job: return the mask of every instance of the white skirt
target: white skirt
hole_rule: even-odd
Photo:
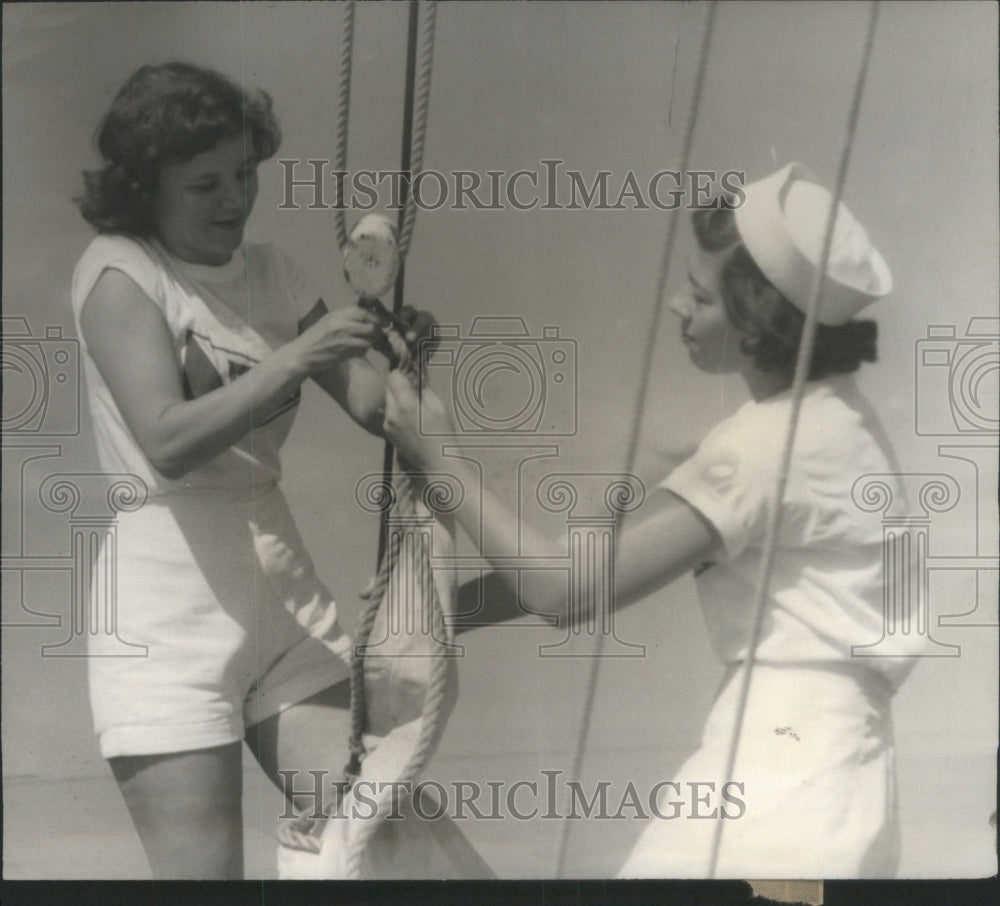
[[[628,878],[708,878],[715,826],[723,823],[715,878],[886,878],[894,876],[899,860],[900,841],[895,796],[895,778],[890,685],[868,668],[851,664],[826,666],[757,664],[754,668],[735,770],[723,777],[736,714],[742,669],[732,668],[707,720],[700,749],[680,768],[675,779],[679,784],[714,784],[713,802],[723,804],[714,818],[692,817],[690,809],[674,818],[654,818],[642,834],[618,876]],[[723,785],[728,783],[729,803],[720,798]],[[666,801],[658,810],[661,815],[673,814]]]

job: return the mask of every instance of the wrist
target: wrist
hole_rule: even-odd
[[[408,444],[408,448],[404,455],[416,468],[423,472],[443,472],[454,471],[453,463],[444,457],[442,451],[443,443],[448,439],[439,437],[418,437],[415,443]]]
[[[300,339],[296,338],[275,351],[271,358],[284,381],[294,385],[300,384],[311,376],[306,356],[302,354]]]

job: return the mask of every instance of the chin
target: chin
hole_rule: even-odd
[[[210,254],[221,259],[225,263],[233,253],[239,249],[242,244],[242,234],[229,241],[217,241],[212,243]]]

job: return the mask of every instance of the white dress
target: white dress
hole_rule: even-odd
[[[697,571],[697,589],[713,648],[729,670],[706,723],[700,747],[674,776],[679,783],[714,783],[716,819],[693,818],[664,803],[642,834],[619,874],[624,877],[707,877],[715,824],[723,822],[716,878],[835,878],[892,877],[900,855],[890,698],[913,666],[924,639],[899,633],[892,656],[860,659],[851,649],[878,642],[883,627],[882,530],[880,520],[854,506],[850,488],[862,474],[894,472],[892,456],[881,430],[850,377],[807,383],[792,460],[763,626],[734,771],[725,777],[725,764],[735,721],[770,502],[776,483],[791,405],[789,393],[747,404],[708,435],[695,454],[660,485],[688,502],[715,527],[725,547],[717,561]],[[723,803],[719,793],[727,782],[729,797],[737,802]]]
[[[124,642],[147,648],[145,657],[121,657],[121,645],[105,634],[90,636],[88,666],[94,722],[104,757],[184,751],[221,745],[241,739],[247,726],[347,678],[350,641],[339,625],[334,600],[318,578],[278,485],[281,474],[279,450],[289,432],[298,402],[297,391],[279,412],[228,450],[173,482],[157,472],[145,457],[128,428],[92,358],[84,356],[88,399],[101,466],[108,473],[133,474],[148,487],[148,502],[137,511],[119,513],[117,531],[117,634]],[[296,334],[298,321],[320,298],[298,265],[271,245],[245,245],[222,267],[194,265],[174,259],[161,245],[117,236],[99,236],[89,245],[74,273],[72,300],[78,327],[81,308],[102,273],[110,267],[128,275],[161,310],[169,327],[186,398],[193,399],[235,379]]]

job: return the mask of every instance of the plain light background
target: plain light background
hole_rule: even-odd
[[[951,473],[962,488],[960,504],[932,524],[932,556],[995,555],[995,437],[987,433],[919,435],[917,416],[941,421],[949,412],[948,381],[919,368],[918,351],[929,325],[954,325],[960,339],[971,317],[998,317],[996,8],[978,3],[883,3],[845,196],[894,270],[895,292],[868,311],[880,324],[880,361],[860,374],[908,471]],[[121,83],[139,64],[179,59],[209,65],[272,94],[285,136],[278,158],[333,159],[342,9],[329,3],[125,3],[4,6],[3,315],[27,317],[37,336],[51,325],[73,333],[68,297],[72,268],[93,234],[72,205],[82,169],[96,165],[91,136]],[[441,171],[539,169],[541,159],[557,158],[588,176],[610,169],[614,187],[632,170],[642,183],[658,170],[677,168],[705,13],[705,4],[456,3],[440,5],[425,166]],[[536,337],[549,325],[577,344],[579,431],[560,443],[560,457],[531,472],[621,470],[669,212],[656,211],[442,211],[421,211],[407,266],[406,300],[467,332],[475,316],[520,315]],[[40,657],[40,645],[59,640],[61,629],[11,627],[29,610],[67,615],[66,591],[38,575],[18,583],[5,571],[3,670],[4,869],[7,877],[142,877],[145,867],[126,814],[90,731],[83,661]],[[960,646],[960,657],[921,662],[895,702],[905,876],[970,876],[996,872],[994,838],[997,659],[996,572],[938,571],[931,580],[933,631],[939,642]],[[799,159],[830,185],[836,172],[868,10],[867,4],[720,4],[690,165],[698,170],[742,170],[750,181]],[[694,746],[719,674],[687,579],[620,615],[619,637],[648,645],[646,658],[603,663],[583,783],[667,780]],[[589,662],[540,660],[536,648],[557,638],[553,631],[517,624],[467,635],[461,699],[430,775],[440,780],[541,779],[541,769],[570,769]],[[357,479],[381,467],[381,443],[360,433],[319,391],[309,387],[286,452],[283,486],[322,576],[336,593],[350,629],[375,556],[377,522],[353,503]],[[348,169],[396,169],[399,163],[406,28],[405,4],[362,4],[358,7]],[[707,377],[693,370],[668,313],[658,340],[637,471],[651,485],[746,396],[738,381]],[[354,301],[342,282],[331,211],[281,210],[282,170],[273,159],[260,167],[261,188],[247,238],[275,240],[307,265],[331,307]],[[60,456],[23,475],[4,473],[4,553],[65,554],[66,523],[38,510],[36,488],[45,472],[96,468],[85,415],[79,438],[5,438],[5,444],[61,443]],[[557,832],[551,822],[473,824],[465,830],[502,876],[552,876]],[[571,874],[612,875],[642,827],[635,821],[582,823],[572,832]],[[272,873],[273,796],[247,767],[248,873]],[[685,222],[671,269],[671,289],[680,286],[693,239]],[[947,444],[983,444],[976,466],[938,453]],[[997,397],[995,364],[979,384],[981,412]],[[512,460],[500,457],[489,479],[509,494]],[[4,372],[7,406],[26,391]],[[936,626],[938,616],[968,613],[962,625]],[[53,414],[73,396],[52,395]],[[43,805],[72,803],[56,815]]]

